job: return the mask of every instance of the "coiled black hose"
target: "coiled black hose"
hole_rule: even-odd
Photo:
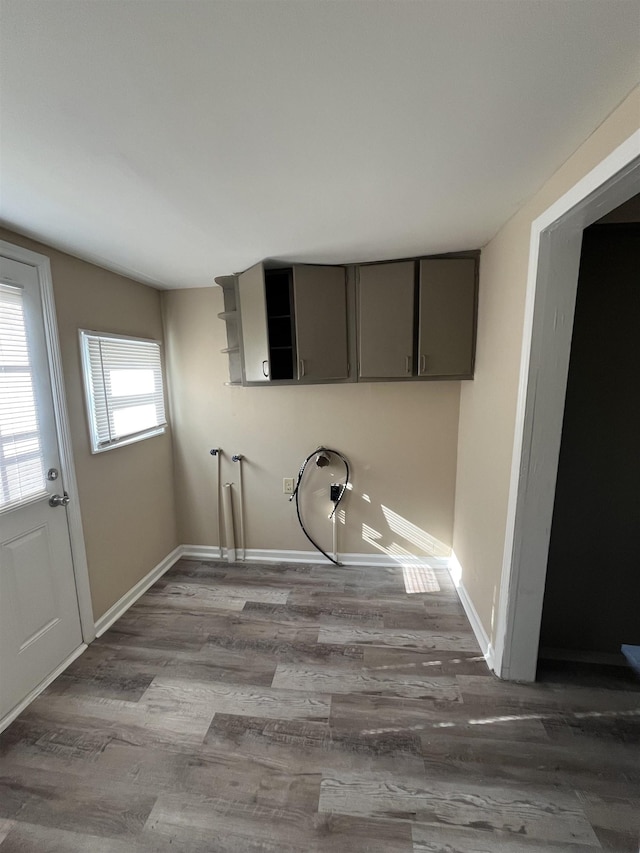
[[[294,490],[290,498],[290,501],[295,499],[296,512],[300,526],[303,532],[312,545],[331,562],[335,565],[342,566],[340,562],[333,558],[316,543],[305,527],[300,510],[299,497],[299,493],[305,471],[310,460],[319,454],[324,453],[335,455],[345,464],[345,481],[340,487],[340,493],[338,497],[334,502],[334,506],[329,518],[333,518],[338,506],[342,500],[349,483],[350,473],[349,463],[344,455],[338,451],[327,447],[319,447],[306,457],[300,468]]]

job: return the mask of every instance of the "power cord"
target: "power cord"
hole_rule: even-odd
[[[294,490],[289,500],[295,500],[296,511],[299,523],[303,532],[312,545],[332,563],[337,566],[344,565],[332,557],[317,544],[305,527],[300,510],[299,497],[300,488],[302,484],[304,474],[308,464],[315,457],[320,457],[324,454],[336,455],[344,464],[345,468],[345,483],[332,486],[332,498],[334,506],[329,518],[333,518],[339,505],[343,498],[349,483],[350,471],[349,463],[343,454],[333,449],[325,447],[319,447],[307,456],[301,465]],[[338,497],[333,497],[334,489],[339,489]],[[323,464],[329,464],[328,461]]]

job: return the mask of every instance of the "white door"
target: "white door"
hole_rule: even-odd
[[[61,473],[39,282],[36,268],[0,256],[0,721],[82,644],[82,637],[70,544],[63,478]],[[63,499],[57,507],[50,504],[56,495]]]

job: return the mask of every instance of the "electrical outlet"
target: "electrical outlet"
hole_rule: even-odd
[[[283,478],[283,493],[289,495],[293,494],[294,490],[294,478]]]

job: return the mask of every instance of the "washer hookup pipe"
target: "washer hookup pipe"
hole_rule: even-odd
[[[236,454],[232,456],[232,461],[238,463],[238,492],[239,514],[239,559],[244,561],[246,556],[245,549],[245,535],[244,512],[243,485],[243,467],[242,463],[244,458],[243,454]]]
[[[219,551],[219,558],[222,559],[222,525],[221,506],[220,483],[220,475],[221,471],[220,462],[222,452],[221,448],[213,448],[209,451],[210,455],[215,457],[217,462],[216,469],[216,498],[217,520]]]

